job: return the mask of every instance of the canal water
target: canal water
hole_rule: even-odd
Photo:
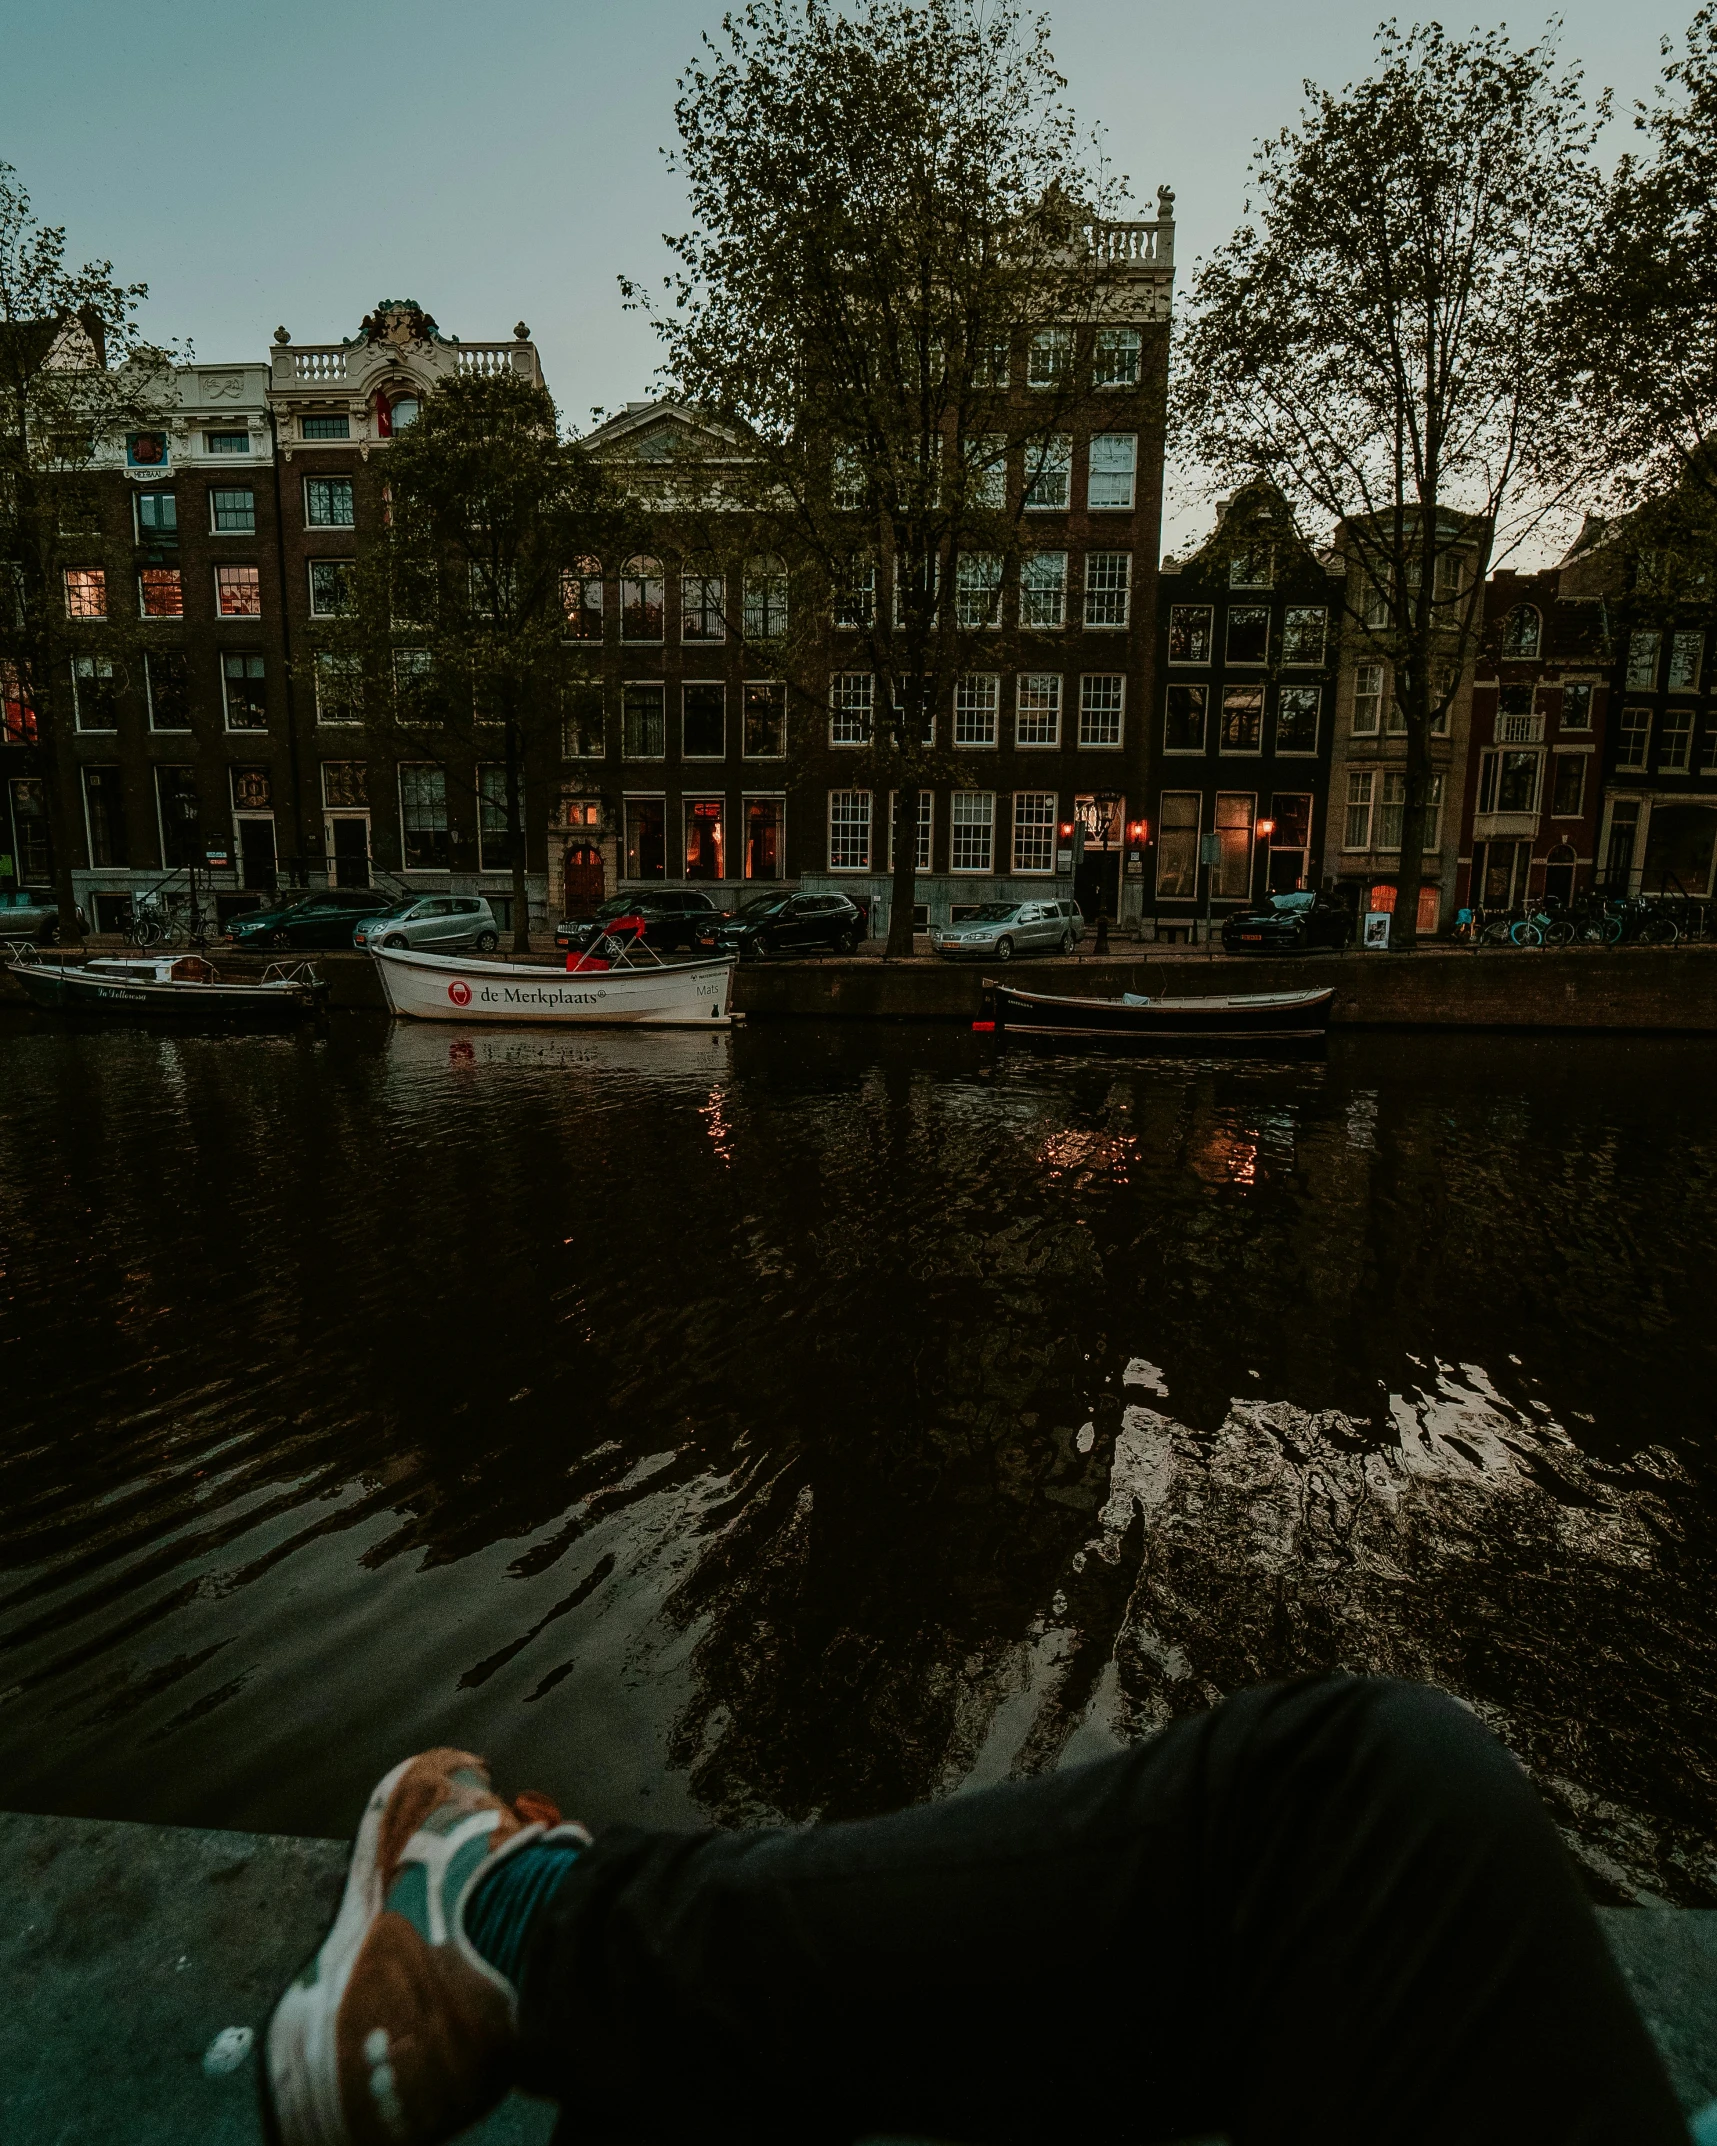
[[[322,1834],[349,1831],[368,1785],[403,1751],[464,1743],[592,1821],[735,1822],[857,1814],[1095,1755],[1253,1680],[1337,1666],[1432,1678],[1472,1703],[1531,1768],[1605,1898],[1716,1902],[1717,1168],[1709,1045],[1672,1041],[1339,1036],[1316,1064],[1005,1058],[957,1030],[849,1025],[586,1039],[398,1027],[355,1014],[280,1040],[73,1032],[18,1014],[0,1025],[0,1806]]]

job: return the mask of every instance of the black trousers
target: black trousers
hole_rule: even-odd
[[[1687,2146],[1684,2120],[1559,1839],[1525,1776],[1469,1711],[1427,1687],[1343,1676],[1258,1688],[1101,1762],[871,1820],[803,1829],[674,1834],[615,1828],[580,1861],[532,1933],[522,1996],[525,2084],[564,2103],[563,2136],[586,2142],[845,2142],[867,2137],[1094,2146],[1228,2133],[1235,2142],[1453,2146]]]

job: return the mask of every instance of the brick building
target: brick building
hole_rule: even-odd
[[[1277,495],[1260,486],[1220,504],[1217,529],[1184,561],[1164,560],[1159,587],[1157,716],[1152,751],[1145,903],[1154,937],[1201,937],[1208,903],[1212,923],[1263,894],[1316,885],[1325,841],[1343,580],[1302,543]]]

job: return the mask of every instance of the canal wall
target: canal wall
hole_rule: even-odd
[[[321,1941],[338,1902],[347,1848],[339,1842],[0,1813],[0,2140],[34,2146],[260,2146],[255,2087],[256,2046],[279,1991]],[[1685,2107],[1696,2110],[1717,2096],[1717,1912],[1632,1908],[1600,1911],[1604,1926]],[[546,2146],[556,2112],[516,2094],[468,2137],[485,2146]]]
[[[1717,1033],[1717,945],[1699,947],[1475,951],[1437,946],[1410,956],[1355,952],[1301,957],[1236,957],[1143,947],[1105,960],[1086,957],[1013,963],[1005,973],[1024,988],[1102,997],[1128,990],[1167,995],[1334,988],[1334,1027]],[[734,1010],[754,1018],[972,1020],[980,1013],[985,967],[924,957],[888,962],[869,952],[852,958],[744,965],[735,976]],[[371,959],[364,954],[339,952],[309,956],[331,987],[331,1005],[341,1009],[379,1009],[384,1003]],[[261,975],[264,957],[216,951],[222,973]],[[0,971],[0,996],[21,1001],[22,991],[10,974]],[[558,967],[560,958],[542,955],[539,964]]]

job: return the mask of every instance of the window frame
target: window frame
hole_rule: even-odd
[[[1065,549],[1048,549],[1028,553],[1020,564],[1020,627],[1028,631],[1051,631],[1064,629],[1068,623],[1069,552]],[[1059,572],[1051,579],[1044,571],[1045,562],[1059,562]],[[1052,606],[1054,616],[1043,615],[1044,611]]]
[[[1059,822],[1059,792],[1052,790],[1017,790],[1012,793],[1010,823],[1010,875],[1054,878]],[[1032,846],[1045,860],[1038,863],[1021,862],[1022,830],[1044,838]],[[1047,818],[1026,821],[1022,809],[1029,804],[1041,809],[1047,803]]]
[[[994,751],[1000,748],[1001,673],[967,672],[956,678],[953,699],[953,747],[960,751]]]
[[[1065,705],[1065,681],[1061,672],[1016,672],[1015,719],[1014,748],[1020,751],[1055,751],[1060,749]],[[1030,712],[1034,718],[1052,717],[1053,729],[1049,737],[1027,738],[1020,734],[1024,712],[1021,706],[1021,694],[1027,680],[1054,682],[1053,708],[1034,708]]]
[[[1321,734],[1321,704],[1323,687],[1319,684],[1297,682],[1277,686],[1275,749],[1278,756],[1316,758]],[[1311,743],[1307,745],[1291,745],[1283,743],[1282,726],[1282,703],[1289,694],[1309,697],[1311,705]]]
[[[681,683],[681,761],[694,765],[706,765],[727,761],[728,745],[726,722],[726,684],[725,680],[684,679]],[[688,727],[689,713],[687,695],[694,693],[714,693],[720,695],[720,712],[721,746],[718,752],[693,751],[688,742]]]
[[[827,868],[830,873],[865,874],[871,872],[874,844],[874,792],[868,788],[830,788],[827,794],[826,815]],[[844,840],[850,840],[860,854],[848,855],[843,847],[838,856],[836,835],[839,826]],[[850,804],[852,811],[845,818],[838,815],[837,804]]]
[[[269,726],[269,715],[266,692],[267,678],[266,651],[251,649],[221,651],[219,659],[223,733],[256,736],[267,734]],[[246,680],[255,677],[263,683],[261,723],[233,723],[229,682],[233,674],[228,665],[235,662],[246,665],[257,662],[263,666],[261,670],[253,673],[248,668],[240,674]]]
[[[786,687],[782,680],[755,679],[742,681],[741,723],[741,759],[747,761],[770,760],[784,760],[788,753],[788,713]],[[779,742],[774,752],[760,752],[752,750],[752,696],[766,692],[777,696],[777,717],[779,728]]]
[[[1086,552],[1083,564],[1083,627],[1089,631],[1125,631],[1131,624],[1132,569],[1133,555],[1130,550],[1093,550]],[[1119,588],[1104,586],[1094,581],[1094,570],[1113,569],[1115,562],[1120,562]],[[1112,601],[1118,593],[1120,601],[1120,617],[1093,617],[1094,605],[1105,600]]]
[[[118,674],[114,659],[98,650],[85,654],[73,655],[70,660],[72,687],[74,733],[81,735],[113,735],[120,729],[118,706]],[[86,677],[90,682],[88,700],[91,710],[103,706],[109,719],[104,721],[88,720],[85,713],[86,695],[79,682]],[[94,689],[98,682],[106,683],[107,693],[98,696]]]
[[[1126,727],[1127,676],[1125,672],[1086,672],[1080,674],[1080,684],[1076,746],[1081,751],[1121,752],[1125,749]],[[1118,699],[1114,708],[1098,710],[1090,705],[1092,699],[1091,688],[1100,682],[1118,687]],[[1087,737],[1088,718],[1100,715],[1106,718],[1113,714],[1115,733],[1114,738]]]
[[[355,530],[355,486],[351,476],[328,473],[306,474],[302,478],[301,502],[304,528],[309,529]],[[312,495],[319,486],[330,492],[343,491],[349,514],[345,520],[319,518],[312,511]]]
[[[993,877],[995,872],[995,820],[996,792],[962,788],[950,792],[950,830],[949,877]],[[961,828],[973,831],[983,830],[985,862],[981,864],[962,864],[957,860]],[[963,816],[962,807],[969,808],[981,803],[987,806],[988,819],[978,819],[968,810]]]
[[[872,742],[875,700],[875,678],[871,672],[845,671],[830,673],[830,688],[828,739],[831,750],[863,749]],[[863,716],[862,724],[844,726],[857,734],[842,735],[842,716]]]
[[[1106,432],[1090,435],[1087,445],[1086,509],[1088,513],[1131,512],[1135,510],[1138,484],[1139,440],[1137,432]],[[1098,469],[1099,449],[1124,442],[1128,451],[1125,466]],[[1125,497],[1101,498],[1097,496],[1100,484],[1114,483],[1118,491],[1124,485]]]
[[[1205,681],[1171,680],[1165,686],[1163,735],[1163,752],[1165,757],[1203,757],[1208,751],[1210,686]],[[1174,728],[1174,699],[1176,695],[1186,696],[1189,716],[1193,697],[1197,699],[1197,745],[1169,743]],[[1182,735],[1190,734],[1190,723],[1182,724]]]
[[[213,537],[256,537],[256,492],[254,486],[218,485],[210,483],[206,489],[208,534]],[[233,498],[241,496],[248,500],[248,521],[243,527],[223,528],[217,519],[222,510],[217,503],[223,495]]]
[[[215,590],[215,612],[217,620],[254,619],[262,617],[261,582],[260,566],[248,563],[234,562],[226,564],[218,563],[213,567]],[[227,595],[229,591],[250,591],[255,601],[241,607],[228,608]]]
[[[1167,664],[1209,668],[1214,660],[1214,603],[1170,603],[1167,642]],[[1199,628],[1182,625],[1181,621],[1202,619],[1203,654],[1179,654],[1175,653],[1177,634],[1185,634],[1196,641]]]

